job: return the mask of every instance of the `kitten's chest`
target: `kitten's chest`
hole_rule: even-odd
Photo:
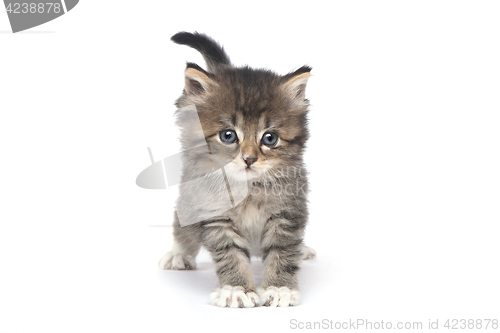
[[[260,248],[260,242],[261,236],[263,232],[264,227],[268,219],[267,213],[264,206],[254,202],[247,202],[238,209],[237,214],[238,212],[237,227],[238,229],[246,239],[250,242],[252,255],[258,255]]]

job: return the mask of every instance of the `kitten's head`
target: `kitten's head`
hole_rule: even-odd
[[[264,180],[269,177],[283,177],[283,171],[291,168],[300,169],[302,165],[302,155],[305,143],[309,135],[307,128],[307,118],[308,102],[305,98],[305,89],[311,68],[306,66],[286,75],[282,76],[267,70],[253,69],[246,67],[236,68],[228,64],[211,65],[212,72],[205,71],[195,64],[188,63],[185,73],[185,85],[183,95],[178,99],[176,105],[180,108],[194,104],[201,124],[204,138],[208,146],[208,156],[200,150],[192,150],[185,155],[190,162],[188,166],[192,173],[204,173],[211,170],[215,167],[224,165],[224,169],[228,176],[236,180]],[[185,144],[193,140],[192,132],[195,125],[192,118],[183,117],[181,108],[178,123],[182,128],[181,140]]]

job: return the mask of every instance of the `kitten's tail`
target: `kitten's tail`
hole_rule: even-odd
[[[209,71],[214,72],[216,71],[218,67],[226,65],[231,65],[230,59],[222,47],[214,40],[206,35],[197,32],[193,33],[184,32],[180,32],[171,37],[172,41],[178,44],[190,46],[200,52],[203,56],[207,64]]]

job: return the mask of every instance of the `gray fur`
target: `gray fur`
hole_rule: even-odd
[[[222,62],[219,67],[214,56],[203,54],[209,62],[211,72],[207,72],[194,64],[188,64],[186,72],[186,85],[183,94],[175,104],[180,108],[195,104],[209,152],[203,149],[190,149],[198,138],[192,136],[196,120],[179,110],[177,122],[182,129],[181,141],[184,149],[183,157],[184,167],[173,227],[175,245],[171,255],[180,254],[185,264],[178,267],[173,267],[171,261],[162,268],[195,268],[194,259],[202,245],[209,251],[215,264],[220,286],[241,286],[246,294],[257,291],[249,266],[251,255],[261,256],[265,264],[263,288],[274,287],[286,287],[293,291],[298,289],[297,273],[302,256],[303,238],[308,215],[307,202],[308,183],[302,156],[308,136],[307,123],[308,101],[304,99],[305,79],[301,79],[311,70],[306,66],[283,77],[267,70],[252,69],[248,67],[236,68],[228,64],[229,59],[220,46],[205,35],[183,33],[172,38],[176,42],[194,47],[200,43],[209,49],[220,48]],[[218,139],[220,131],[236,128],[240,132],[239,143],[228,145]],[[270,129],[280,137],[279,145],[268,148],[261,144],[259,134]],[[253,171],[241,161],[246,155],[256,159]],[[227,196],[227,185],[230,185],[233,206],[221,199]],[[214,161],[220,161],[221,166],[231,162],[230,167],[214,171]],[[269,306],[271,299],[261,303]],[[180,223],[180,217],[189,223]],[[248,180],[241,175],[250,175]]]

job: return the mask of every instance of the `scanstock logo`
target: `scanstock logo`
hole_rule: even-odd
[[[5,6],[13,33],[29,29],[55,19],[65,14],[75,7],[79,1],[79,0],[28,0],[4,0]]]

